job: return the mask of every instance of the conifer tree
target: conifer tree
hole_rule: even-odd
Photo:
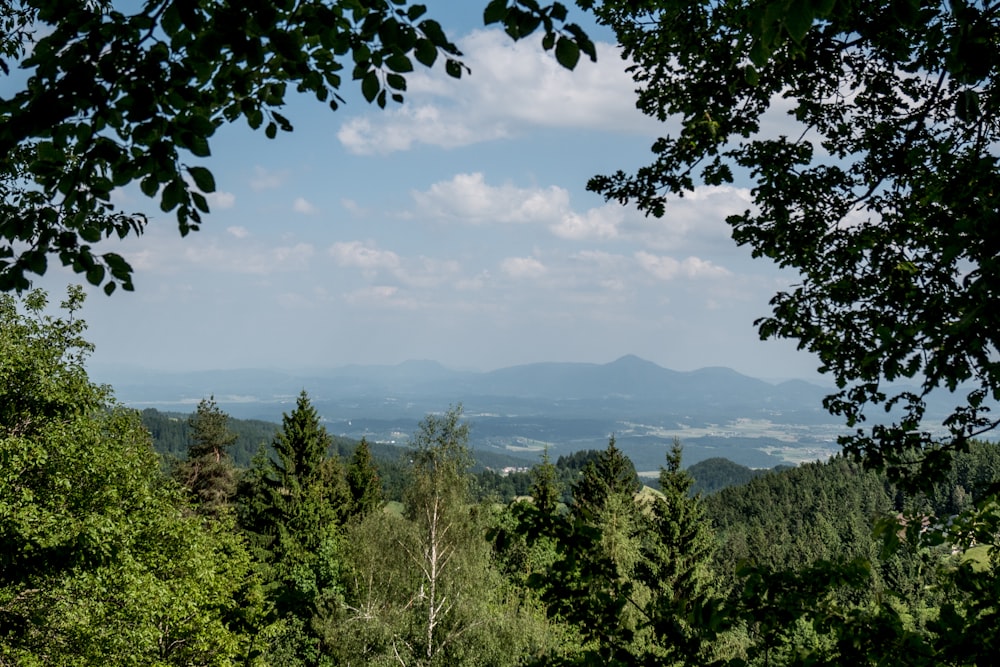
[[[376,510],[382,505],[383,497],[381,482],[366,439],[362,438],[355,450],[348,464],[346,471],[346,478],[352,501],[350,515],[362,518]]]
[[[561,493],[557,472],[549,456],[547,446],[543,453],[542,463],[531,469],[532,481],[530,491],[535,507],[544,514],[553,514],[557,509]]]
[[[283,414],[282,427],[273,440],[274,456],[259,459],[246,515],[252,531],[269,539],[272,560],[307,560],[331,531],[335,532],[345,513],[348,502],[348,493],[339,461],[329,456],[332,440],[319,420],[319,416],[309,399],[304,390],[297,399],[296,408],[289,414]]]
[[[655,640],[650,651],[650,659],[656,656],[693,657],[699,650],[699,641],[690,620],[693,610],[704,601],[710,579],[708,566],[712,556],[714,538],[699,497],[690,495],[693,479],[681,468],[682,446],[676,437],[667,458],[667,465],[661,469],[659,478],[662,495],[653,501],[648,518],[648,527],[642,549],[642,557],[636,567],[636,576],[652,594],[644,612]]]
[[[581,664],[628,664],[637,630],[641,622],[635,602],[636,587],[633,572],[639,558],[644,522],[635,495],[641,487],[632,463],[617,447],[615,438],[611,437],[607,448],[586,464],[573,490],[572,513],[555,521],[535,520],[522,521],[521,529],[533,532],[541,528],[556,543],[558,556],[543,572],[529,578],[530,583],[538,587],[550,617],[568,621],[583,637],[579,654],[574,658]]]
[[[217,516],[227,508],[236,490],[237,472],[227,451],[236,441],[238,436],[228,429],[229,416],[219,408],[213,396],[200,402],[195,413],[189,419],[188,424],[190,428],[189,445],[186,459],[175,466],[174,477],[191,492],[197,502],[199,512],[206,515]]]
[[[292,413],[283,415],[282,428],[272,441],[274,456],[258,455],[242,489],[240,518],[258,547],[257,556],[266,575],[277,616],[287,619],[288,635],[273,643],[270,659],[285,664],[315,664],[324,649],[324,637],[328,635],[342,602],[341,589],[340,526],[350,504],[350,497],[341,463],[328,455],[332,442],[307,394],[303,390]]]
[[[582,472],[581,478],[574,488],[574,511],[580,518],[593,521],[611,497],[619,494],[631,496],[638,492],[641,487],[633,463],[617,448],[615,438],[612,434],[607,448],[598,457],[587,464]]]

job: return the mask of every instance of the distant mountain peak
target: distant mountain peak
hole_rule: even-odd
[[[654,366],[659,368],[659,366],[653,362],[641,358],[633,354],[626,354],[607,365],[618,366]]]

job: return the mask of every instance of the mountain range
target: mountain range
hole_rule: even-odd
[[[713,367],[686,372],[670,370],[630,354],[609,363],[533,363],[484,372],[453,370],[433,361],[409,361],[396,365],[349,365],[322,371],[293,372],[249,369],[171,373],[129,368],[96,373],[97,379],[113,386],[120,401],[136,405],[182,405],[212,395],[221,403],[284,403],[305,388],[315,402],[368,401],[375,400],[421,409],[429,402],[441,408],[441,399],[449,403],[482,404],[513,401],[520,404],[558,407],[560,412],[573,411],[574,402],[586,413],[599,401],[609,410],[625,411],[630,414],[667,411],[772,412],[821,410],[821,400],[828,390],[797,379],[776,384],[745,376],[729,368]]]

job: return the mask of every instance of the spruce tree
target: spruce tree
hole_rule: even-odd
[[[288,633],[274,643],[269,659],[284,664],[314,664],[326,647],[324,641],[342,604],[340,528],[351,501],[341,462],[329,455],[332,442],[307,394],[303,390],[292,413],[283,415],[282,428],[272,441],[273,456],[259,454],[242,490],[240,519],[251,534],[277,615],[287,620]]]
[[[667,465],[661,469],[659,478],[662,495],[654,500],[650,509],[641,558],[637,566],[635,575],[651,593],[651,598],[645,609],[649,627],[655,639],[650,658],[668,656],[693,659],[700,649],[698,635],[690,621],[694,611],[705,602],[710,579],[709,564],[712,557],[714,538],[699,497],[690,495],[693,479],[681,468],[682,446],[676,437],[667,458]]]
[[[617,448],[615,437],[611,435],[607,449],[585,466],[580,479],[573,489],[575,515],[585,520],[594,521],[611,497],[618,494],[633,496],[641,487],[633,464],[629,458]]]
[[[342,468],[338,460],[329,456],[332,441],[304,390],[297,399],[296,408],[289,414],[283,414],[282,427],[272,442],[274,456],[258,457],[255,474],[251,477],[246,516],[250,529],[271,543],[272,559],[307,560],[327,535],[340,524],[348,506],[348,494]]]
[[[350,511],[351,516],[362,518],[381,507],[383,500],[381,481],[366,439],[362,438],[351,457],[346,470],[346,479],[350,492],[352,501]]]
[[[547,446],[543,453],[542,463],[531,469],[532,481],[530,491],[535,507],[544,514],[554,514],[557,509],[561,492],[557,472],[549,457]]]

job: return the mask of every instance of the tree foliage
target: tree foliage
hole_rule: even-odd
[[[110,199],[113,190],[135,182],[166,213],[174,213],[181,236],[198,229],[209,210],[207,195],[216,190],[214,175],[200,161],[211,155],[211,139],[220,126],[240,121],[272,138],[294,126],[280,111],[293,92],[312,95],[335,111],[344,101],[340,94],[345,79],[357,82],[364,99],[381,107],[404,100],[408,74],[441,61],[447,75],[458,78],[467,70],[459,51],[424,5],[384,0],[369,2],[317,0],[295,3],[257,2],[238,6],[210,1],[153,0],[128,8],[108,0],[49,3],[32,0],[5,0],[0,6],[0,68],[9,76],[11,62],[24,69],[26,82],[0,99],[0,275],[0,290],[27,289],[30,274],[44,274],[51,255],[109,293],[119,285],[132,290],[132,267],[116,252],[99,253],[93,245],[105,238],[141,234],[148,223],[146,214],[122,212]],[[595,58],[594,45],[577,25],[566,22],[565,6],[520,0],[488,3],[484,21],[501,24],[514,40],[543,28],[543,43],[562,65],[573,68],[582,52]]]
[[[229,664],[246,653],[248,638],[239,619],[253,617],[260,607],[253,599],[254,579],[249,570],[249,555],[229,525],[207,524],[190,513],[180,493],[162,477],[159,463],[137,414],[115,404],[107,388],[89,383],[83,364],[90,347],[83,339],[84,322],[76,317],[83,293],[73,287],[65,304],[69,318],[43,315],[46,295],[33,291],[20,305],[10,296],[0,296],[0,403],[4,408],[0,417],[0,662],[14,664],[109,664],[138,665]]]
[[[798,283],[772,298],[773,315],[757,320],[761,336],[789,338],[816,355],[839,388],[824,404],[856,430],[840,439],[845,450],[916,484],[933,478],[947,467],[948,453],[998,425],[988,406],[1000,398],[996,301],[1000,272],[997,254],[996,195],[1000,179],[997,77],[1000,18],[991,1],[941,3],[913,0],[885,3],[844,0],[816,3],[771,0],[706,2],[630,2],[610,0],[595,8],[596,16],[615,31],[638,87],[638,107],[649,115],[680,126],[653,144],[654,162],[630,175],[623,172],[592,178],[589,188],[656,216],[665,215],[668,198],[690,192],[698,184],[717,185],[750,179],[754,206],[728,218],[735,241],[799,274]],[[925,422],[927,398],[952,392],[953,407],[938,435]],[[783,107],[788,109],[787,129],[776,135],[765,129]],[[902,381],[914,381],[915,389],[897,388]]]
[[[302,390],[292,412],[283,414],[282,427],[273,440],[273,455],[262,450],[241,483],[238,512],[242,526],[249,534],[277,623],[281,623],[282,631],[263,651],[268,660],[285,664],[317,665],[322,654],[329,650],[330,628],[340,613],[343,600],[341,527],[352,502],[340,460],[331,454],[332,442],[306,392]]]
[[[239,437],[228,429],[229,416],[218,408],[214,396],[200,401],[194,414],[189,418],[190,438],[186,460],[176,463],[173,476],[192,493],[201,512],[216,515],[227,509],[236,490],[237,472],[228,450]]]
[[[383,491],[377,468],[372,456],[367,440],[363,437],[352,454],[346,469],[346,480],[351,494],[352,502],[350,512],[352,516],[363,517],[381,508],[383,501]]]
[[[615,438],[612,436],[606,449],[586,464],[582,470],[580,478],[573,487],[573,511],[583,518],[592,519],[601,512],[611,497],[622,495],[631,498],[641,487],[635,468],[631,461],[616,445]]]

